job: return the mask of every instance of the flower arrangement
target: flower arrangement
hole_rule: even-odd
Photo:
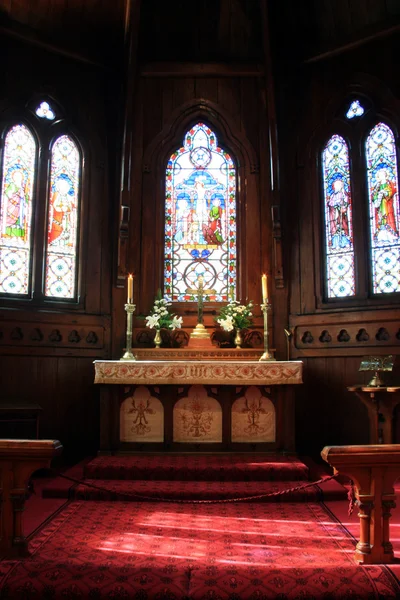
[[[248,327],[253,323],[252,315],[253,304],[251,300],[247,305],[242,305],[237,301],[231,301],[219,311],[220,313],[216,320],[225,331],[231,331],[234,329],[243,329]]]
[[[182,318],[170,313],[168,309],[173,304],[161,297],[161,293],[160,291],[155,300],[154,305],[146,319],[146,326],[153,329],[159,330],[163,328],[174,330],[177,328],[181,328],[182,322]]]

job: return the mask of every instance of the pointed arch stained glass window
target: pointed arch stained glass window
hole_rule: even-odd
[[[165,237],[164,260],[164,296],[171,301],[192,301],[196,299],[196,289],[202,280],[207,299],[211,301],[225,302],[236,296],[236,269],[237,265],[236,244],[236,169],[233,161],[229,154],[219,147],[215,133],[205,123],[198,123],[186,133],[182,147],[172,154],[166,170]]]
[[[24,295],[29,293],[30,283],[31,255],[32,201],[36,159],[36,143],[29,129],[24,124],[17,124],[10,129],[5,137],[2,167],[1,206],[0,219],[0,293]]]
[[[355,295],[355,277],[351,194],[349,156],[348,147],[344,139],[338,135],[333,135],[329,140],[324,148],[322,165],[323,169],[323,181],[324,185],[326,273],[329,298],[346,297]]]
[[[51,156],[50,190],[49,195],[48,222],[45,276],[45,295],[50,297],[70,299],[76,296],[76,276],[79,208],[81,159],[79,151],[74,141],[66,134],[57,139],[53,146]]]
[[[369,200],[370,234],[372,269],[372,282],[373,292],[377,294],[395,292],[400,292],[400,256],[398,174],[397,169],[395,139],[392,131],[385,123],[378,123],[371,131],[365,143]]]

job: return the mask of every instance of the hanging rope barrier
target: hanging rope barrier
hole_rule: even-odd
[[[233,498],[204,500],[182,499],[155,497],[139,494],[132,492],[119,492],[102,487],[84,480],[79,480],[57,472],[57,476],[76,484],[85,486],[111,495],[118,499],[125,499],[134,498],[140,501],[147,501],[171,503],[190,504],[216,504],[231,503],[261,500],[270,497],[276,497],[292,493],[306,489],[310,487],[325,483],[336,478],[338,474],[323,477],[318,480],[299,485],[294,487],[279,491],[256,495]]]

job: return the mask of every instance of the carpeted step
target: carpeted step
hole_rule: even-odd
[[[139,454],[135,455],[101,456],[97,457],[86,465],[84,471],[85,477],[92,479],[135,480],[196,481],[284,481],[308,480],[309,468],[294,455],[270,454],[238,454]]]

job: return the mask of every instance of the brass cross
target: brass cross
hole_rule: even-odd
[[[201,274],[197,279],[198,283],[198,287],[193,289],[189,288],[186,291],[186,293],[197,295],[198,309],[198,318],[197,323],[202,325],[204,321],[203,316],[204,296],[206,296],[215,293],[215,290],[211,289],[204,289],[204,278]]]

